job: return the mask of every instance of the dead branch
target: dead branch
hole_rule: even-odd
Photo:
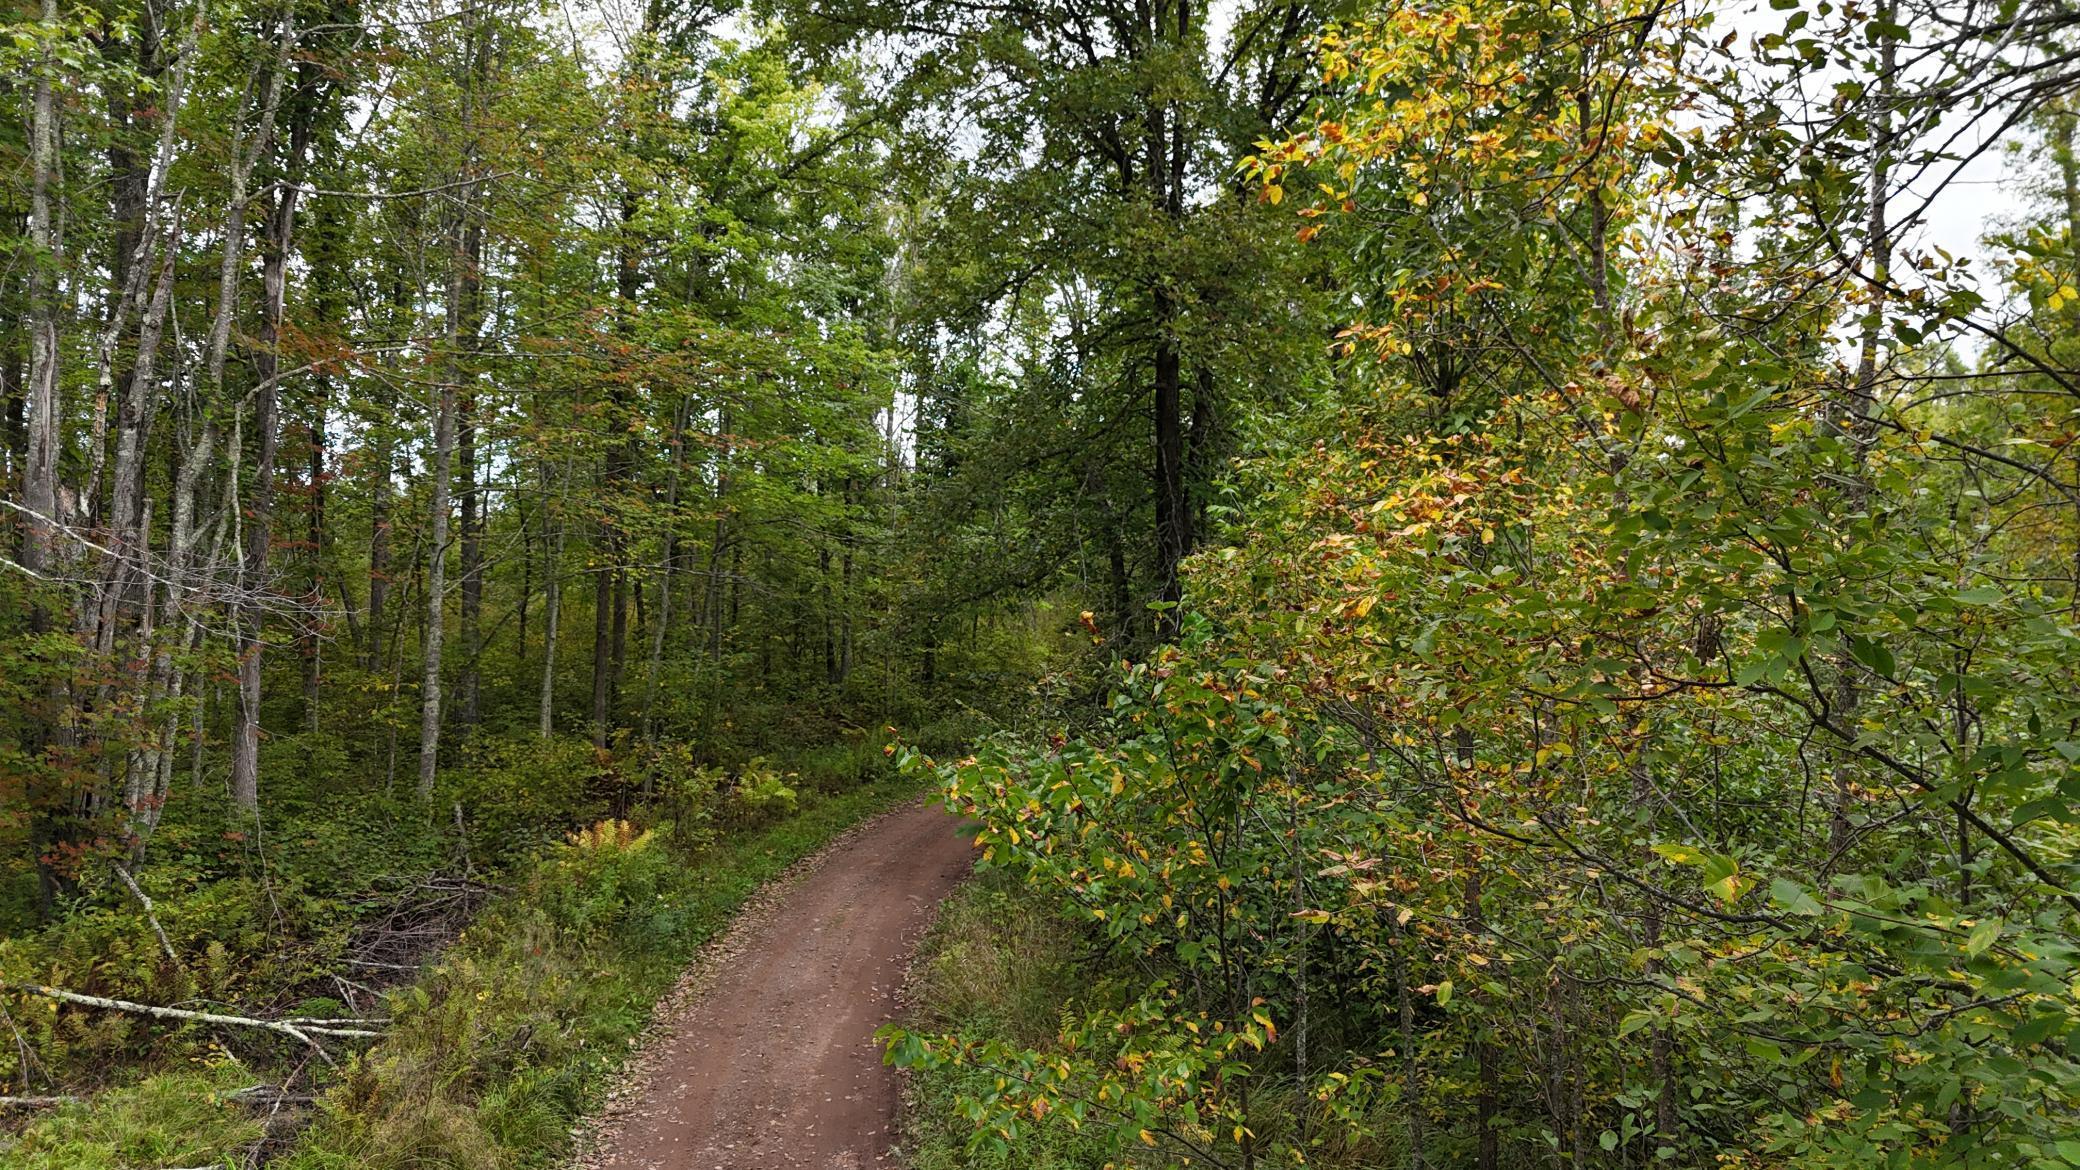
[[[125,866],[115,865],[113,870],[142,907],[146,919],[167,957],[177,969],[184,969],[184,965],[175,950],[161,924],[156,917],[152,899],[144,893]]]
[[[380,1038],[383,1033],[372,1030],[289,1023],[281,1021],[172,1008],[90,995],[34,984],[0,983],[1,988],[82,1006],[146,1015],[152,1018],[251,1028],[276,1032],[308,1045],[328,1066],[335,1063],[315,1037],[321,1036],[351,1038]]]
[[[50,1108],[78,1102],[80,1097],[66,1095],[53,1096],[0,1096],[0,1110],[10,1110],[15,1109],[28,1110]]]

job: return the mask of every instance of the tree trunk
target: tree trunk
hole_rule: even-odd
[[[603,523],[597,542],[598,559],[607,562],[594,566],[594,617],[592,671],[591,728],[593,746],[603,748],[608,744],[608,725],[611,701],[612,641],[614,561],[618,556],[611,527]]]
[[[1154,394],[1156,535],[1159,600],[1173,607],[1160,612],[1155,625],[1159,639],[1175,637],[1180,615],[1175,607],[1181,599],[1180,567],[1192,541],[1190,503],[1184,471],[1185,439],[1181,387],[1181,354],[1175,332],[1175,308],[1168,294],[1160,291],[1156,295],[1158,337],[1154,357]]]
[[[26,516],[19,561],[29,575],[40,578],[53,562],[58,513],[57,473],[62,452],[58,325],[61,308],[56,274],[62,268],[63,254],[53,207],[53,189],[57,183],[57,109],[53,74],[58,65],[47,50],[39,64],[34,85],[29,145],[31,177],[29,244],[35,254],[27,267],[25,320],[29,341],[29,372],[25,389],[27,441],[23,477]],[[39,911],[48,916],[62,891],[63,877],[47,859],[69,830],[60,792],[47,790],[39,779],[28,791],[32,820],[30,846],[39,877]],[[49,617],[33,585],[27,625],[32,634],[49,629]],[[53,684],[46,721],[56,721],[63,704],[62,690]],[[30,758],[41,756],[48,735],[39,735],[22,746]],[[41,19],[49,26],[59,20],[56,0],[44,0]]]
[[[1495,1125],[1500,1093],[1499,1057],[1492,1039],[1483,1034],[1476,1036],[1474,1043],[1477,1079],[1474,1117],[1476,1129],[1476,1170],[1497,1170],[1499,1151]],[[1482,884],[1479,862],[1476,858],[1469,866],[1465,890],[1465,911],[1469,936],[1478,941],[1486,931],[1481,902]],[[1482,1034],[1489,1030],[1486,1021],[1479,1021],[1476,1026]]]
[[[655,703],[662,666],[666,636],[672,615],[673,579],[678,550],[678,504],[684,460],[684,434],[689,406],[688,400],[682,398],[674,413],[671,441],[672,459],[667,484],[662,563],[658,588],[658,599],[653,626],[643,708],[642,726],[646,744],[654,747],[656,740]]]
[[[422,674],[421,729],[417,792],[422,801],[431,797],[437,772],[441,726],[441,685],[446,557],[449,533],[458,390],[463,374],[456,359],[459,352],[462,313],[464,250],[459,242],[452,255],[445,306],[445,335],[450,358],[446,375],[439,386],[435,411],[434,447],[428,469],[430,492],[425,608],[424,657]]]
[[[1843,521],[1850,524],[1866,505],[1870,489],[1863,470],[1874,432],[1892,246],[1888,209],[1894,132],[1891,110],[1897,91],[1897,40],[1886,36],[1880,51],[1880,75],[1871,91],[1872,117],[1871,170],[1867,187],[1868,219],[1869,305],[1861,335],[1855,381],[1847,395],[1836,394],[1826,405],[1825,423],[1851,447],[1853,468],[1839,494]],[[1851,844],[1854,771],[1846,759],[1832,769],[1834,787],[1830,817],[1830,850],[1838,855]],[[1861,698],[1853,658],[1845,650],[1836,656],[1834,707],[1839,725],[1854,726]],[[1891,23],[1897,4],[1887,0],[1878,7],[1877,23]]]
[[[53,73],[58,65],[47,51],[35,77],[30,139],[31,196],[29,220],[29,244],[36,255],[28,267],[25,321],[29,338],[29,373],[25,392],[28,435],[24,475],[24,501],[30,514],[26,519],[20,562],[31,574],[42,574],[52,562],[58,513],[57,473],[61,454],[58,320],[61,310],[56,273],[64,261],[53,208],[53,189],[57,182],[57,113]],[[59,18],[56,0],[43,0],[42,21],[54,25]],[[32,630],[47,628],[48,617],[38,605],[29,615]]]
[[[328,490],[326,462],[327,389],[322,383],[305,427],[306,459],[306,560],[305,602],[314,612],[323,606],[325,592],[324,555],[327,540],[326,511]],[[303,669],[304,724],[307,731],[316,732],[320,725],[320,689],[322,681],[322,643],[317,617],[306,615],[299,633],[299,655]],[[351,601],[342,598],[343,609],[350,626],[354,619]]]
[[[551,738],[554,730],[554,701],[558,643],[562,602],[562,564],[567,527],[564,510],[560,505],[552,512],[545,506],[545,523],[555,524],[555,533],[548,556],[544,604],[545,608],[544,655],[539,697],[538,733],[542,739]],[[564,475],[564,494],[567,500],[570,477],[570,466],[567,460]],[[545,467],[544,484],[546,489],[547,480]]]
[[[730,432],[732,421],[730,411],[725,407],[718,414],[718,431],[719,449],[717,455],[714,531],[708,561],[708,576],[704,619],[708,624],[708,651],[711,662],[719,664],[723,645],[723,553],[732,546],[729,518],[729,500],[731,485],[732,438]]]
[[[268,227],[268,246],[263,262],[263,314],[254,367],[260,380],[255,397],[255,427],[258,446],[253,489],[246,525],[236,628],[239,684],[236,728],[233,737],[231,785],[234,802],[247,813],[257,813],[263,640],[260,598],[269,592],[268,557],[272,534],[275,477],[279,440],[279,346],[283,322],[286,271],[293,235],[298,186],[292,182],[279,187]],[[293,169],[307,139],[307,126],[301,118],[290,133]]]
[[[473,390],[462,395],[459,452],[462,491],[460,501],[460,602],[464,657],[458,700],[458,719],[466,728],[480,724],[482,575],[482,503],[477,484],[477,396]],[[464,251],[466,267],[463,275],[461,340],[465,351],[473,354],[482,323],[481,273],[484,231],[474,218],[467,228]]]
[[[363,660],[365,669],[374,669],[379,661],[382,645],[382,627],[386,612],[391,572],[391,548],[393,496],[392,464],[396,458],[392,442],[379,423],[373,445],[373,478],[370,486],[371,529],[368,558],[369,563]]]

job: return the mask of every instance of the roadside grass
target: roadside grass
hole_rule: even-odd
[[[1044,1049],[1054,1041],[1063,1009],[1091,992],[1093,974],[1080,950],[1085,931],[1051,912],[1005,871],[986,871],[962,885],[943,905],[938,919],[920,947],[912,977],[913,1001],[904,1024],[912,1031],[962,1033],[972,1038]],[[912,1072],[905,1121],[904,1163],[909,1170],[1096,1170],[1109,1164],[1129,1166],[1095,1130],[1079,1132],[1052,1116],[1014,1149],[1002,1150],[975,1141],[976,1132],[959,1103],[988,1089],[995,1075],[970,1065]]]
[[[759,825],[741,825],[700,850],[675,849],[668,825],[654,833],[608,821],[573,844],[551,846],[508,877],[511,892],[496,897],[417,980],[387,994],[388,1036],[349,1058],[321,1098],[312,1124],[270,1156],[269,1165],[294,1170],[483,1170],[554,1165],[569,1155],[577,1122],[598,1100],[660,998],[671,989],[683,968],[755,890],[850,826],[919,792],[913,781],[892,776],[842,793],[805,792],[794,814]],[[177,1068],[37,1118],[12,1139],[0,1138],[0,1165],[27,1170],[81,1170],[244,1165],[263,1139],[260,1124],[226,1095],[261,1079],[228,1059]]]
[[[943,905],[938,920],[920,947],[911,982],[912,1000],[903,1028],[1043,1051],[1055,1046],[1064,1013],[1118,1001],[1123,969],[1089,953],[1092,938],[1084,924],[1060,915],[1046,896],[1021,884],[1009,870],[985,870],[961,886]],[[979,1099],[995,1086],[995,1074],[971,1065],[944,1065],[910,1072],[905,1121],[905,1170],[1131,1170],[1135,1167],[1172,1164],[1168,1153],[1108,1143],[1107,1125],[1091,1123],[1079,1132],[1059,1110],[1027,1126],[1008,1148],[980,1132],[961,1106],[964,1099]],[[1405,1164],[1408,1156],[1394,1139],[1402,1127],[1390,1123],[1394,1106],[1387,1104],[1359,1132],[1323,1130],[1311,1136],[1308,1165],[1333,1170],[1368,1170]],[[1258,1133],[1264,1137],[1290,1135],[1309,1104],[1286,1077],[1268,1077],[1255,1102]],[[1281,1068],[1292,1059],[1288,1040],[1266,1049],[1264,1068]]]

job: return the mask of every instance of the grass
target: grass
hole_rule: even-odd
[[[1090,973],[1080,953],[1084,931],[1046,911],[1032,895],[1002,871],[990,871],[964,884],[946,903],[920,949],[913,982],[914,1001],[904,1026],[921,1032],[960,1032],[974,1040],[998,1040],[1028,1048],[1047,1048],[1056,1037],[1062,1012],[1090,990]],[[970,1142],[976,1131],[961,1111],[960,1102],[986,1088],[993,1076],[968,1065],[912,1073],[904,1150],[909,1170],[1092,1170],[1121,1162],[1098,1134],[1055,1123],[1039,1126],[1033,1138],[1008,1153]]]
[[[225,1101],[224,1095],[252,1083],[252,1075],[227,1059],[185,1070],[153,1076],[137,1084],[98,1095],[90,1101],[61,1107],[29,1126],[15,1145],[0,1144],[0,1162],[12,1170],[127,1170],[133,1167],[217,1165],[224,1151],[249,1147],[262,1138],[262,1124],[247,1110]]]
[[[1041,1051],[1055,1048],[1064,1014],[1117,1001],[1135,981],[1135,970],[1091,956],[1089,930],[1055,911],[1052,900],[1019,882],[1009,870],[989,870],[966,883],[948,900],[921,947],[912,983],[913,1003],[903,1022],[905,1029]],[[962,1102],[987,1096],[996,1076],[969,1064],[913,1070],[904,1130],[907,1170],[1132,1170],[1136,1167],[1173,1165],[1180,1152],[1108,1144],[1104,1126],[1071,1127],[1059,1110],[1026,1127],[1010,1148],[979,1135]],[[1369,1123],[1366,1135],[1320,1132],[1308,1151],[1308,1165],[1331,1170],[1374,1170],[1406,1164],[1390,1102]],[[1289,1136],[1305,1102],[1288,1079],[1267,1075],[1253,1102],[1253,1127],[1261,1138]],[[1281,1069],[1292,1058],[1282,1043],[1266,1050],[1264,1068]]]
[[[291,1170],[468,1170],[552,1165],[569,1154],[574,1124],[593,1107],[660,999],[703,943],[715,935],[755,890],[859,820],[917,792],[908,780],[886,779],[836,795],[805,793],[796,814],[755,828],[741,828],[691,857],[671,846],[666,836],[615,828],[581,845],[551,847],[515,877],[512,892],[496,899],[417,981],[389,995],[393,1024],[386,1038],[351,1059],[321,1101],[316,1121],[270,1163]],[[240,1164],[261,1137],[257,1123],[224,1095],[257,1079],[229,1061],[199,1063],[40,1117],[11,1141],[0,1137],[0,1165],[31,1170],[87,1170]]]

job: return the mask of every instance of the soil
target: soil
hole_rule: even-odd
[[[898,996],[912,950],[940,901],[970,870],[971,848],[959,822],[932,803],[908,805],[861,826],[763,893],[723,939],[706,953],[666,1005],[624,1088],[616,1094],[579,1165],[587,1170],[857,1170],[895,1165],[890,1153],[898,1135],[899,1085],[873,1033],[899,1012]]]

